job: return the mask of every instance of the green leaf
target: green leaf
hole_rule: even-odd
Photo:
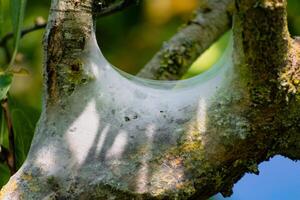
[[[8,181],[10,177],[10,172],[8,167],[6,167],[8,166],[0,163],[0,174],[1,172],[0,177],[0,190],[1,188],[1,187],[5,185]]]
[[[2,37],[4,24],[4,7],[3,0],[0,0],[0,39]]]
[[[8,134],[7,130],[6,123],[3,110],[4,109],[0,108],[1,115],[0,116],[0,126],[1,124],[0,131],[0,144],[4,147],[8,148]],[[4,163],[0,163],[0,190],[2,186],[6,184],[10,177],[10,172],[8,168]]]
[[[12,74],[11,74],[4,73],[0,74],[0,101],[4,99],[5,97],[6,99],[7,93],[11,85],[13,76],[12,75]]]
[[[10,67],[12,66],[15,60],[17,53],[21,36],[21,30],[23,22],[25,11],[26,4],[26,0],[10,0],[10,5],[12,17],[12,23],[14,35],[13,52],[12,57],[10,63]]]
[[[0,145],[3,145],[6,131],[6,126],[4,114],[3,109],[0,109],[1,111],[0,126]]]
[[[1,126],[0,130],[1,128],[1,133],[0,144],[6,148],[9,148],[8,132],[8,131],[6,123],[5,115],[2,107],[0,107],[0,111],[1,113],[0,118],[1,116],[0,121]]]
[[[25,105],[19,100],[9,95],[8,98],[8,102],[10,106],[10,111],[12,119],[13,126],[15,139],[15,151],[16,155],[17,167],[20,167],[25,160],[30,147],[35,128],[35,126],[39,118],[40,112],[37,110],[31,107]]]

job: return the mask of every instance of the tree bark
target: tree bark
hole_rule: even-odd
[[[233,64],[229,56],[223,67],[219,69],[205,82],[183,90],[162,90],[148,89],[126,79],[112,69],[101,55],[94,55],[97,50],[93,34],[92,1],[53,0],[50,18],[45,39],[45,103],[28,158],[20,170],[10,180],[0,193],[2,199],[206,199],[220,191],[225,197],[231,195],[233,185],[247,172],[258,174],[258,164],[278,154],[287,156],[293,159],[299,159],[300,105],[300,52],[299,43],[289,36],[286,18],[286,1],[278,0],[247,0],[235,2],[233,33],[234,41]],[[188,100],[175,101],[183,96]]]
[[[213,0],[209,1],[203,1],[201,7],[194,13],[195,17],[188,21],[179,32],[172,37],[169,41],[165,42],[163,46],[146,65],[138,74],[138,76],[149,79],[166,80],[178,80],[185,74],[193,62],[212,44],[227,31],[230,29],[232,24],[233,0]]]

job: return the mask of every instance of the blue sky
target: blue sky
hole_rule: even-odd
[[[259,165],[260,172],[259,176],[252,174],[246,174],[239,182],[235,184],[234,189],[233,188],[234,194],[229,198],[224,198],[220,195],[217,195],[217,199],[222,200],[300,200],[300,162],[295,162],[281,156],[277,156],[267,162],[264,162]]]

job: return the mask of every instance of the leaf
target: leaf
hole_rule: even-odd
[[[0,144],[6,148],[9,148],[8,132],[8,131],[6,123],[5,115],[2,107],[0,107],[0,109],[1,115],[0,115],[1,133]]]
[[[0,174],[1,172],[0,177],[0,190],[1,188],[1,187],[5,185],[8,181],[10,177],[10,172],[7,166],[3,164],[0,163]]]
[[[3,0],[0,0],[0,39],[2,37],[4,24],[4,7]]]
[[[0,108],[1,115],[0,116],[0,126],[1,124],[0,131],[0,144],[4,147],[8,148],[8,133],[7,131],[5,119],[3,110],[4,109]],[[2,186],[6,184],[9,179],[10,175],[10,172],[6,164],[0,163],[0,190]]]
[[[16,155],[17,167],[20,167],[25,160],[30,147],[35,128],[35,126],[39,118],[40,112],[37,110],[31,107],[25,105],[19,100],[9,95],[8,98],[8,102],[10,106],[10,111],[12,119],[13,126],[15,138],[15,148]]]
[[[5,97],[6,99],[7,93],[11,85],[13,76],[11,75],[13,74],[3,73],[1,74],[0,75],[0,101],[4,99]]]
[[[10,63],[10,67],[12,66],[15,60],[17,53],[21,36],[21,30],[23,22],[25,11],[26,4],[26,0],[11,0],[10,3],[11,12],[12,16],[12,23],[14,35],[13,52],[12,57]]]
[[[3,145],[6,134],[5,136],[6,131],[7,132],[5,119],[3,109],[0,109],[1,111],[0,126],[0,145]]]

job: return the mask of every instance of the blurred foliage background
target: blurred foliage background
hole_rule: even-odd
[[[97,33],[98,43],[104,54],[111,63],[125,71],[134,74],[138,72],[147,62],[161,46],[163,42],[170,38],[191,15],[193,10],[197,8],[202,0],[141,0],[139,5],[113,15],[101,18],[97,20]],[[26,68],[29,73],[28,75],[15,76],[9,94],[9,104],[12,117],[15,134],[15,141],[17,149],[17,166],[19,167],[25,159],[29,148],[35,125],[39,117],[41,110],[41,99],[43,84],[42,68],[43,64],[43,55],[42,42],[44,30],[39,30],[27,35],[21,40],[19,52],[16,58],[15,67]],[[184,78],[191,77],[204,71],[212,65],[220,56],[226,46],[228,38],[228,33],[217,42],[194,63],[189,71]],[[36,18],[40,16],[47,19],[50,6],[50,1],[28,0],[26,10],[24,23],[23,27],[28,27],[33,25]],[[300,35],[300,0],[288,0],[288,13],[289,27],[292,35]],[[0,38],[12,31],[9,9],[9,0],[2,0],[2,12],[6,17],[3,24],[0,28]],[[0,188],[9,179],[9,171],[5,164],[0,164]],[[5,123],[1,123],[0,143],[7,147],[8,146],[7,135],[7,130]],[[4,51],[0,47],[0,67],[3,67],[8,62]],[[9,47],[12,51],[12,41],[9,41]],[[1,116],[1,122],[3,122],[3,113]]]

